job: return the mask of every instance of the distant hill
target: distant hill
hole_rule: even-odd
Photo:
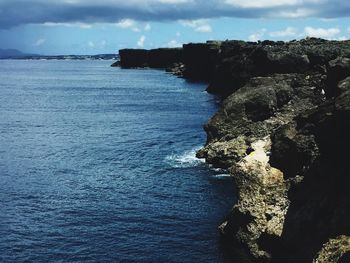
[[[44,59],[51,60],[49,59],[62,60],[82,60],[86,59],[95,60],[116,60],[120,57],[116,54],[109,54],[87,55],[55,55],[53,56],[41,55],[24,53],[18,50],[14,49],[0,49],[0,59]]]
[[[34,54],[27,54],[15,49],[0,49],[0,57],[1,59],[10,58],[19,58],[21,57],[33,55]]]

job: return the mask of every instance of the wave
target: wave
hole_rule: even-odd
[[[205,159],[200,159],[196,157],[196,152],[202,147],[196,147],[196,148],[184,152],[180,154],[176,154],[168,155],[165,159],[165,161],[173,167],[176,168],[186,168],[198,166],[205,163]]]
[[[224,179],[232,177],[231,176],[231,175],[227,173],[228,174],[224,173],[226,174],[219,174],[213,175],[213,177],[219,179]]]

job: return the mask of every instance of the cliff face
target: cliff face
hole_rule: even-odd
[[[212,42],[208,41],[207,43],[187,44],[183,45],[184,61],[185,66],[184,77],[192,80],[205,81],[210,81],[213,77],[216,67],[219,62],[219,54],[220,50],[221,42]]]
[[[131,68],[146,67],[148,63],[148,51],[143,49],[121,49],[123,50],[119,50],[120,64],[121,67],[126,68]]]
[[[182,48],[161,48],[157,49],[148,50],[140,49],[123,49],[119,51],[120,61],[120,66],[124,68],[141,68],[145,67],[156,68],[166,68],[171,66],[175,63],[182,63],[183,59],[183,52]]]
[[[223,100],[220,110],[209,121],[204,127],[207,134],[207,143],[196,155],[216,167],[228,169],[235,179],[238,195],[238,201],[219,228],[228,244],[242,244],[256,262],[317,263],[348,262],[350,251],[350,192],[348,188],[350,181],[350,169],[346,162],[348,158],[346,151],[350,145],[350,41],[329,41],[318,39],[308,39],[300,41],[280,42],[267,41],[256,43],[238,41],[210,42],[203,44],[184,44],[181,70],[177,64],[175,71],[190,79],[209,81],[208,91],[222,96]],[[123,57],[121,52],[121,61],[123,66]]]
[[[350,42],[333,42],[315,39],[309,39],[296,42],[282,43],[267,42],[255,43],[231,42],[232,49],[224,45],[230,46],[230,41],[224,44],[219,65],[209,87],[212,91],[227,96],[220,110],[205,126],[208,137],[206,146],[197,153],[198,157],[202,157],[215,166],[229,169],[236,182],[239,200],[225,221],[220,227],[221,232],[230,240],[237,240],[246,247],[258,262],[311,262],[343,262],[350,250],[350,194],[347,190],[349,181],[350,169],[346,162],[347,157],[345,153],[350,143],[350,77]]]
[[[120,66],[123,68],[142,68],[146,67],[164,69],[177,75],[185,77],[185,78],[197,81],[210,81],[213,77],[216,67],[219,62],[220,57],[219,55],[221,42],[208,41],[207,43],[189,44],[183,45],[183,48],[162,48],[149,50],[139,49],[123,49],[119,51],[120,63],[115,64],[115,66]]]
[[[296,118],[296,126],[292,128],[290,124],[283,129],[276,131],[273,135],[274,146],[272,150],[272,156],[271,163],[283,171],[288,171],[292,174],[301,174],[304,178],[302,183],[291,189],[290,194],[290,206],[285,219],[284,233],[278,247],[271,243],[270,249],[276,258],[275,262],[300,262],[311,262],[313,258],[317,262],[337,262],[345,252],[350,251],[350,194],[348,188],[350,181],[346,150],[350,145],[349,135],[350,131],[350,78],[340,83],[341,90],[339,95],[326,101],[317,107],[302,114]],[[292,134],[285,134],[289,129]]]

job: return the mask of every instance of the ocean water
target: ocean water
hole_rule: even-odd
[[[206,136],[201,127],[218,108],[216,99],[205,92],[205,85],[187,82],[162,71],[152,70],[125,70],[109,67],[111,61],[28,61],[2,60],[0,64],[0,262],[213,262],[233,262],[221,247],[217,226],[230,209],[235,199],[231,179],[219,172],[212,170],[194,156],[196,150],[205,142]]]

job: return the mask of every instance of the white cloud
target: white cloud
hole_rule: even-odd
[[[179,20],[179,22],[182,26],[187,27],[193,28],[195,32],[208,33],[212,32],[212,28],[208,22],[208,20],[206,19],[199,19],[197,20]]]
[[[34,46],[38,46],[36,47],[41,46],[46,42],[46,39],[40,38],[42,39],[38,39],[33,45]]]
[[[247,8],[267,8],[283,6],[293,6],[300,5],[308,3],[317,3],[321,1],[322,0],[252,0],[248,1],[236,0],[225,0],[225,3],[236,7]]]
[[[182,4],[192,2],[192,0],[158,0],[159,3],[168,4]]]
[[[92,25],[90,24],[82,23],[78,22],[74,23],[58,23],[50,22],[46,22],[42,24],[45,26],[52,27],[58,26],[69,27],[78,27],[84,29],[88,29],[92,28]]]
[[[259,40],[263,40],[262,39],[264,36],[267,30],[264,28],[262,29],[261,30],[250,35],[248,38],[249,41],[255,42]]]
[[[144,28],[144,31],[150,31],[151,29],[151,25],[148,23],[147,23]]]
[[[348,26],[347,31],[350,32],[350,27],[349,28]]]
[[[293,36],[297,35],[297,31],[296,28],[292,27],[287,27],[285,30],[279,31],[270,32],[269,35],[272,37],[284,37]]]
[[[199,24],[202,24],[206,22],[206,20],[202,19],[198,19],[200,20],[179,20],[179,22],[182,26],[186,27],[190,27],[194,28],[195,27]]]
[[[142,31],[137,27],[137,24],[135,20],[129,19],[123,19],[113,25],[117,26],[116,27],[124,29],[129,29],[133,31],[134,32],[138,32]]]
[[[315,10],[311,9],[303,8],[298,8],[294,10],[275,11],[269,14],[269,17],[288,18],[300,18],[307,17],[311,16],[315,14]]]
[[[25,24],[42,24],[46,22],[50,25],[65,25],[70,26],[80,21],[82,27],[88,28],[97,23],[116,23],[117,27],[131,28],[132,20],[152,22],[177,21],[181,19],[191,20],[201,18],[205,19],[224,17],[249,18],[296,18],[312,16],[314,18],[339,18],[348,16],[349,12],[349,0],[229,0],[129,0],[125,1],[121,0],[21,0],[0,0],[0,28],[4,29],[11,28]],[[28,10],[36,10],[32,12],[29,17]],[[144,30],[144,25],[139,29]]]
[[[181,36],[181,32],[176,32],[176,37],[180,37]]]
[[[137,46],[142,47],[144,47],[144,45],[146,38],[144,35],[142,35],[137,42]]]
[[[115,23],[115,26],[121,28],[125,29],[134,27],[135,23],[135,21],[131,19],[124,19],[122,20],[118,21],[120,22]]]
[[[179,43],[178,44],[177,40],[172,40],[170,41],[169,41],[167,45],[169,48],[180,47],[183,45]]]
[[[327,39],[335,39],[337,35],[341,32],[339,28],[331,28],[325,29],[327,28],[321,28],[305,27],[304,32],[305,35],[309,37],[315,37]]]
[[[208,24],[204,25],[201,25],[195,28],[196,33],[197,32],[208,33],[212,32],[212,29],[210,25]]]

